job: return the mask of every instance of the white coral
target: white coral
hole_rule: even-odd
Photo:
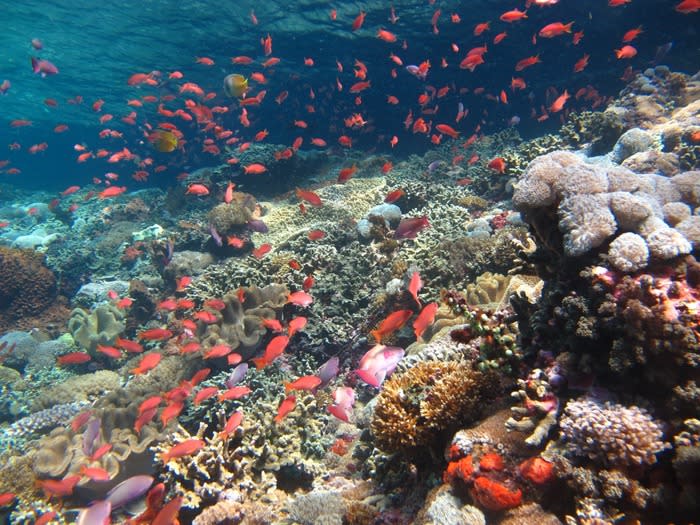
[[[608,257],[612,265],[619,270],[623,272],[633,272],[643,268],[648,264],[649,252],[645,239],[635,233],[625,232],[610,243],[608,251]]]

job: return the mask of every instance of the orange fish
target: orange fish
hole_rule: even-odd
[[[203,355],[203,359],[213,359],[226,356],[232,352],[232,348],[228,345],[224,344],[220,344],[211,347],[208,352]]]
[[[167,451],[162,454],[160,458],[163,463],[166,463],[172,459],[175,459],[194,454],[202,448],[205,444],[204,440],[196,439],[189,439],[176,444]]]
[[[314,241],[322,239],[326,236],[325,232],[321,230],[316,229],[314,230],[310,230],[307,234],[307,238],[312,241]]]
[[[298,198],[307,202],[313,206],[318,207],[323,205],[321,198],[315,192],[308,190],[304,190],[296,188],[295,192]]]
[[[615,54],[618,59],[626,59],[633,58],[637,53],[637,49],[630,45],[624,45],[621,49],[615,50]]]
[[[552,38],[560,35],[566,33],[571,33],[573,22],[571,22],[568,24],[564,24],[560,22],[555,22],[549,24],[545,26],[539,31],[538,36],[545,38]]]
[[[410,310],[399,310],[390,314],[382,321],[377,329],[370,332],[377,342],[377,343],[381,343],[382,338],[400,329],[414,313]]]
[[[639,27],[627,31],[623,36],[622,40],[624,43],[628,43],[632,41],[637,38],[638,35],[643,32],[642,28],[640,25]]]
[[[551,105],[549,109],[553,114],[562,110],[566,102],[570,97],[566,89]]]
[[[120,195],[126,191],[126,187],[124,186],[120,187],[116,186],[111,186],[98,194],[99,198],[102,199],[114,197]]]
[[[573,67],[574,72],[580,72],[587,67],[588,63],[589,56],[588,54],[584,54],[582,58],[581,58],[575,63],[574,68]]]
[[[439,132],[449,136],[454,139],[456,139],[459,137],[459,133],[450,126],[446,124],[438,124],[434,127]]]
[[[307,375],[301,377],[290,383],[285,383],[285,392],[288,393],[292,390],[305,390],[312,391],[322,383],[322,379],[315,375]]]
[[[489,162],[487,166],[491,169],[499,173],[504,174],[506,166],[505,161],[502,157],[496,157]]]
[[[252,250],[251,254],[257,259],[261,259],[263,257],[268,253],[269,253],[272,247],[270,243],[265,243]]]
[[[185,193],[186,194],[190,194],[198,196],[205,196],[210,194],[209,189],[205,185],[197,183],[189,185]]]
[[[243,413],[240,411],[236,411],[229,417],[224,426],[224,428],[220,434],[220,436],[226,438],[234,432],[239,427],[242,422],[243,418]]]
[[[129,353],[141,353],[144,349],[142,345],[134,341],[124,339],[118,336],[115,341],[115,345]]]
[[[138,375],[146,373],[154,368],[158,365],[162,358],[162,354],[158,353],[152,353],[144,356],[141,360],[139,364],[136,368],[131,370],[134,375]]]
[[[288,331],[288,337],[290,338],[298,331],[302,330],[306,326],[307,322],[307,317],[298,316],[289,321],[288,326],[287,325]]]
[[[289,337],[282,335],[277,335],[268,344],[262,357],[252,359],[252,361],[256,367],[256,368],[261,369],[273,362],[278,357],[283,353],[289,341]]]
[[[361,11],[360,12],[354,20],[351,27],[352,31],[355,31],[361,28],[363,24],[366,14],[365,12]]]
[[[56,361],[59,366],[64,366],[72,364],[81,364],[87,362],[91,360],[91,356],[87,353],[83,352],[70,352],[72,353],[65,354],[58,357]]]
[[[122,356],[121,351],[115,347],[102,345],[98,344],[96,350],[101,353],[112,359],[120,359]]]
[[[490,22],[483,22],[485,23],[480,23],[476,25],[473,32],[474,36],[478,36],[485,32],[486,31],[490,30]]]
[[[399,188],[390,192],[385,196],[384,201],[386,203],[391,203],[395,202],[404,196],[405,196],[405,193],[403,189]]]
[[[288,295],[287,302],[299,306],[304,307],[308,307],[313,301],[313,297],[307,293],[303,291],[296,291]]]
[[[419,308],[421,307],[421,303],[418,297],[418,292],[422,289],[423,285],[419,272],[416,271],[412,273],[409,283],[408,290],[409,292],[416,302]]]
[[[414,332],[417,339],[420,339],[427,328],[429,326],[433,323],[439,304],[434,302],[425,306],[421,311],[413,323]]]
[[[522,12],[517,9],[513,9],[513,10],[505,12],[499,16],[500,20],[508,23],[512,23],[519,20],[527,18],[526,11]]]
[[[382,40],[389,43],[393,43],[397,41],[397,38],[395,34],[389,31],[383,29],[379,29],[377,33],[377,37]]]
[[[218,401],[233,400],[239,399],[249,394],[252,390],[248,386],[235,386],[218,395]]]
[[[203,388],[198,391],[194,398],[193,402],[194,406],[198,406],[201,402],[205,400],[215,396],[218,392],[218,388],[214,386]]]
[[[357,170],[357,167],[354,163],[351,167],[347,167],[340,170],[337,180],[338,183],[344,183],[348,181],[354,174]]]
[[[282,401],[278,409],[277,414],[274,419],[274,422],[277,423],[281,422],[296,406],[296,396],[292,395],[289,395]]]

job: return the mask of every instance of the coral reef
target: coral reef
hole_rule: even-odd
[[[378,447],[388,452],[401,451],[410,452],[422,447],[439,445],[439,437],[458,425],[476,421],[483,412],[485,405],[499,394],[500,389],[498,377],[494,374],[475,370],[468,363],[450,362],[420,362],[408,370],[394,375],[385,383],[378,397],[371,424],[371,428]]]
[[[0,333],[10,329],[17,330],[49,326],[54,323],[61,324],[65,318],[65,307],[60,301],[56,303],[57,293],[57,284],[53,272],[45,266],[44,255],[30,249],[9,248],[5,246],[0,246]]]
[[[76,343],[82,348],[86,349],[93,357],[97,356],[97,345],[112,345],[115,339],[125,328],[124,315],[122,311],[112,304],[108,303],[102,303],[89,312],[81,308],[77,308],[72,311],[67,327]]]
[[[562,438],[567,449],[572,455],[586,457],[603,466],[624,467],[647,465],[654,464],[657,460],[657,455],[670,446],[663,441],[663,432],[659,423],[652,418],[645,410],[635,406],[628,407],[609,402],[601,403],[588,398],[569,401],[566,405],[559,426]]]
[[[697,200],[689,189],[695,187],[700,179],[690,171],[670,178],[652,174],[639,174],[617,167],[606,168],[585,162],[574,153],[560,151],[532,160],[517,186],[512,201],[543,240],[551,237],[543,230],[554,212],[559,214],[559,227],[563,233],[563,249],[568,256],[579,256],[601,246],[616,233],[625,231],[639,234],[635,236],[618,236],[613,242],[610,260],[622,271],[633,271],[641,268],[647,258],[664,260],[691,252],[691,244],[681,233],[663,220],[663,214],[659,210],[666,204],[680,202],[696,206]],[[640,236],[646,244],[642,246]]]

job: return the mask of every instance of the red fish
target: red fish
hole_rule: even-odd
[[[522,59],[518,61],[515,67],[515,71],[521,71],[526,68],[538,63],[542,63],[539,58],[539,54]]]
[[[371,331],[371,334],[379,344],[381,342],[382,338],[400,329],[414,313],[410,310],[398,310],[388,315],[380,324],[376,330]]]
[[[423,308],[413,323],[414,332],[417,338],[420,339],[427,328],[429,326],[433,323],[438,307],[438,303],[430,303]]]
[[[137,342],[125,339],[118,336],[115,341],[115,345],[129,353],[141,353],[144,349],[142,345]]]
[[[434,127],[439,132],[449,136],[454,139],[456,139],[459,137],[459,133],[450,126],[446,124],[438,124]]]
[[[624,45],[621,49],[615,50],[615,54],[618,59],[626,59],[633,58],[637,53],[637,49],[630,45]]]
[[[185,456],[189,456],[200,450],[205,444],[204,440],[196,439],[189,439],[176,444],[167,451],[162,454],[160,458],[163,463],[166,463],[172,459],[180,458]]]
[[[307,307],[313,302],[313,297],[307,293],[303,291],[296,291],[288,295],[287,302],[298,306]]]
[[[218,388],[214,386],[210,387],[203,388],[199,391],[197,393],[194,398],[193,402],[196,407],[203,401],[210,398],[215,396],[218,392]]]
[[[589,56],[588,54],[584,54],[583,57],[578,60],[575,64],[573,70],[578,73],[582,71],[586,68],[588,64]]]
[[[397,201],[406,195],[403,189],[399,188],[390,192],[385,196],[384,201],[386,203],[392,203]]]
[[[308,190],[304,190],[296,188],[295,192],[298,198],[307,202],[313,206],[318,207],[324,205],[319,195],[312,191]]]
[[[122,356],[121,351],[115,347],[102,345],[98,344],[97,347],[97,352],[101,353],[112,359],[120,359]]]
[[[517,9],[514,9],[509,11],[505,12],[499,16],[500,20],[508,23],[512,23],[519,20],[527,18],[526,11],[522,12]]]
[[[552,38],[560,35],[566,33],[571,33],[573,22],[571,22],[568,24],[564,24],[560,22],[555,22],[549,24],[545,26],[539,31],[538,36],[545,38]]]
[[[566,102],[570,97],[566,89],[551,105],[549,109],[553,114],[562,110]]]
[[[231,400],[235,400],[245,396],[251,392],[251,389],[247,386],[235,386],[218,395],[218,401]]]
[[[366,14],[365,12],[361,11],[360,12],[354,20],[351,27],[352,31],[355,31],[361,28],[363,24]]]
[[[100,192],[98,195],[99,198],[102,199],[114,197],[120,195],[126,191],[126,187],[124,186],[120,187],[116,186],[111,186],[106,189]]]
[[[202,357],[205,359],[212,359],[226,356],[232,352],[232,348],[228,345],[224,344],[220,344],[211,347],[207,353]]]
[[[162,358],[162,354],[158,353],[152,353],[144,356],[137,367],[130,371],[135,375],[140,375],[146,373],[154,368],[158,365]]]
[[[256,175],[261,174],[267,171],[267,167],[262,164],[254,163],[243,167],[244,173],[249,174]]]
[[[638,35],[643,32],[642,28],[640,25],[639,27],[627,31],[623,36],[622,40],[624,43],[628,43],[632,41],[637,38]]]
[[[209,190],[206,186],[202,184],[195,183],[189,185],[185,193],[186,194],[190,194],[198,196],[205,196],[210,194]]]
[[[278,357],[283,353],[289,341],[289,337],[282,335],[277,335],[268,344],[262,357],[252,359],[252,361],[256,367],[256,368],[261,369],[273,362]]]
[[[288,337],[290,338],[298,331],[302,330],[306,326],[307,322],[307,317],[298,316],[289,321],[287,328],[288,328]]]
[[[267,243],[265,243],[252,250],[251,254],[257,259],[260,259],[270,252],[272,248],[271,244]]]
[[[325,232],[321,230],[315,229],[316,230],[312,230],[307,233],[307,238],[312,241],[314,241],[322,239],[326,236]]]
[[[394,232],[394,238],[398,240],[401,239],[414,239],[420,231],[430,226],[429,222],[426,216],[407,218],[402,219]]]
[[[82,364],[87,362],[91,360],[90,354],[83,352],[74,352],[66,354],[57,357],[57,364],[60,366],[64,366],[74,364]]]
[[[293,411],[296,405],[296,396],[290,395],[283,400],[278,408],[277,414],[274,419],[274,422],[277,423],[281,422],[291,411]]]
[[[418,292],[423,288],[423,282],[420,277],[419,272],[416,271],[412,273],[409,283],[408,290],[409,292],[416,302],[419,308],[421,307],[421,303],[418,297]]]
[[[173,332],[167,329],[159,328],[153,328],[155,329],[150,329],[139,332],[138,337],[142,339],[153,341],[164,340],[169,339],[173,336]]]
[[[315,375],[307,375],[301,377],[290,383],[285,383],[285,392],[288,393],[292,390],[305,390],[312,391],[322,383],[322,379]]]
[[[505,160],[501,157],[497,157],[488,162],[487,167],[501,174],[505,173],[506,165]]]
[[[232,434],[239,427],[242,422],[243,418],[243,413],[240,411],[236,411],[229,417],[225,424],[224,428],[220,434],[221,437],[226,438]]]

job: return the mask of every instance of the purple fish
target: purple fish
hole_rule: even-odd
[[[247,226],[252,230],[259,233],[266,233],[269,231],[267,225],[261,220],[256,219],[248,220]]]
[[[336,355],[324,363],[318,370],[316,375],[322,380],[322,386],[326,384],[338,374],[339,370],[339,359]]]
[[[100,501],[93,503],[90,507],[84,508],[81,510],[77,518],[77,525],[101,525],[108,522],[108,519],[111,513],[112,507],[111,501]]]
[[[111,503],[112,509],[116,509],[140,497],[148,491],[154,480],[153,477],[146,475],[137,475],[129,478],[117,485],[107,493],[105,500]]]
[[[42,78],[48,75],[54,75],[58,73],[58,68],[54,64],[47,60],[31,57],[31,63],[34,74],[41,74]]]
[[[209,231],[213,240],[215,241],[216,245],[220,247],[224,244],[222,238],[214,226],[215,225],[209,224]]]
[[[225,381],[226,388],[232,388],[240,382],[245,376],[248,370],[248,363],[242,363],[237,366],[234,369]]]
[[[101,420],[98,418],[91,418],[89,421],[83,434],[82,447],[84,454],[89,457],[93,454],[98,437],[100,433],[101,425]]]
[[[420,231],[430,226],[430,225],[426,216],[420,216],[422,217],[405,218],[401,220],[394,233],[394,239],[414,239]]]

